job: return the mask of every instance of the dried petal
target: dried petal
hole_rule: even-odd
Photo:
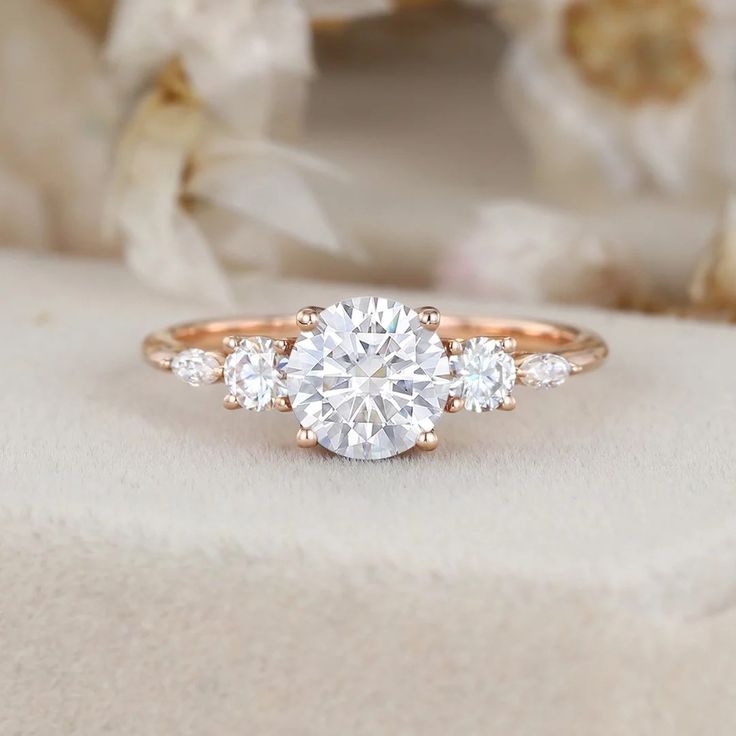
[[[339,247],[337,238],[330,224],[303,178],[290,167],[267,156],[249,156],[210,163],[207,167],[196,171],[189,182],[188,191],[203,199],[245,215],[314,247],[335,252]]]
[[[180,202],[180,189],[183,170],[200,136],[204,122],[204,114],[197,106],[182,104],[169,104],[153,92],[141,104],[120,144],[116,183],[109,209],[109,219],[123,234],[126,259],[129,265],[146,283],[169,292],[221,304],[227,304],[232,300],[229,283],[213,252],[196,223],[182,208]]]
[[[708,308],[720,310],[736,310],[736,195],[732,195],[726,207],[721,227],[713,242],[702,257],[691,285],[690,294],[694,303]]]

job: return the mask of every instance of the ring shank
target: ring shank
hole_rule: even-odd
[[[580,372],[595,369],[609,353],[605,342],[595,333],[560,323],[511,318],[469,317],[442,314],[440,331],[443,341],[481,336],[494,337],[514,337],[518,343],[515,355],[520,356],[526,353],[543,352],[555,353],[564,357]],[[229,336],[265,336],[273,338],[295,338],[298,332],[293,314],[262,317],[206,320],[180,324],[149,334],[143,342],[143,356],[154,367],[167,369],[173,357],[183,349],[195,347],[218,353],[222,351],[222,340]]]

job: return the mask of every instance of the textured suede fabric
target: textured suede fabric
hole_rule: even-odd
[[[736,396],[732,374],[736,348],[731,328],[582,309],[512,310],[584,324],[607,337],[613,354],[605,368],[548,393],[519,388],[515,413],[446,416],[438,426],[440,449],[376,463],[352,462],[294,446],[294,416],[222,411],[222,385],[193,389],[143,364],[138,341],[147,330],[207,314],[207,308],[150,294],[115,263],[43,259],[3,250],[0,254],[2,350],[0,405],[0,733],[31,735],[348,734],[696,735],[729,736],[736,731],[736,454],[732,451]],[[285,311],[365,292],[365,286],[276,282],[253,277],[237,284],[243,313]],[[433,302],[446,311],[503,314],[502,306],[381,289],[377,292],[416,304]]]

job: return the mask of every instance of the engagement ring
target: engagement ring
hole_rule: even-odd
[[[519,385],[548,390],[562,385],[569,377],[598,367],[608,354],[604,341],[594,333],[555,323],[510,319],[443,316],[433,306],[415,310],[390,299],[375,297],[349,298],[326,308],[306,307],[294,315],[244,319],[203,321],[178,325],[149,335],[143,343],[144,356],[151,365],[170,372],[192,387],[224,381],[226,392],[224,408],[292,412],[300,424],[296,441],[301,448],[319,445],[336,454],[353,459],[372,460],[388,458],[416,447],[430,452],[438,446],[435,426],[445,412],[511,410],[516,406],[515,389]]]

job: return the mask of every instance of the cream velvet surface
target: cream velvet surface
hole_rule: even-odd
[[[221,385],[196,390],[143,365],[138,342],[147,330],[203,314],[201,308],[148,293],[116,264],[38,259],[7,251],[0,253],[2,348],[0,406],[0,733],[29,735],[376,734],[548,734],[598,736],[733,734],[736,728],[736,456],[733,451],[735,343],[732,328],[579,309],[535,310],[597,329],[609,340],[613,355],[606,367],[547,394],[520,389],[514,414],[446,416],[438,427],[442,446],[433,454],[411,454],[380,463],[353,462],[294,447],[294,417],[221,411]],[[283,311],[357,293],[355,287],[251,280],[239,283],[243,312]],[[500,312],[500,306],[433,298],[446,311]],[[390,293],[413,304],[426,303],[428,294]]]

